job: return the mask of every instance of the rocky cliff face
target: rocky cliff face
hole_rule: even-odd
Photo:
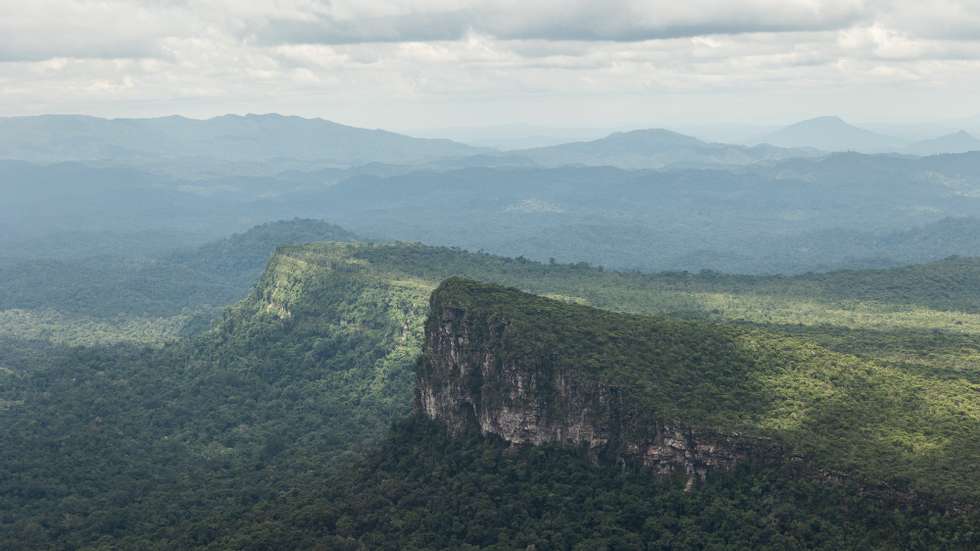
[[[556,361],[546,349],[529,354],[514,354],[506,348],[517,338],[534,340],[535,334],[513,335],[519,329],[497,312],[489,312],[474,304],[460,304],[440,288],[433,296],[430,315],[426,324],[424,353],[417,370],[416,409],[431,418],[443,422],[454,435],[475,429],[485,435],[495,435],[515,445],[555,444],[582,448],[597,461],[638,464],[664,475],[684,473],[690,486],[712,469],[727,470],[770,447],[760,441],[687,426],[680,422],[657,418],[652,411],[639,405],[628,388],[605,381],[595,373]]]

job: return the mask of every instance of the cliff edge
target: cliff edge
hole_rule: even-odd
[[[515,290],[456,278],[445,281],[432,295],[430,313],[425,326],[424,350],[417,371],[416,410],[445,424],[452,435],[476,429],[483,435],[495,435],[515,445],[553,444],[581,448],[598,461],[638,464],[661,474],[686,474],[689,485],[712,469],[729,470],[741,461],[774,454],[774,447],[769,441],[714,429],[701,422],[712,407],[684,418],[683,412],[692,405],[685,399],[674,400],[685,378],[699,376],[695,371],[710,370],[724,358],[716,352],[728,348],[723,333],[694,334],[700,327],[691,324],[611,313],[538,297]],[[693,353],[686,363],[674,361],[687,348]],[[699,341],[710,350],[693,351]]]

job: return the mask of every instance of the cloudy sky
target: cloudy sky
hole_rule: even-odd
[[[780,122],[833,113],[858,121],[921,121],[980,116],[980,0],[494,0],[0,0],[0,114],[83,113],[105,116],[151,116],[177,113],[200,118],[224,113],[273,112],[323,117],[360,126],[402,128],[492,125],[514,123],[586,127],[688,122]]]

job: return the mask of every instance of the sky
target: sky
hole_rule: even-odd
[[[74,112],[109,117],[139,117],[178,114],[200,118],[229,113],[280,113],[324,118],[365,127],[438,128],[519,124],[568,127],[733,123],[770,124],[832,114],[858,121],[899,122],[949,120],[980,116],[980,0],[600,0],[524,0],[480,1],[454,0],[0,0],[0,116]]]

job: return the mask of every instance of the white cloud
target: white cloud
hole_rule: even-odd
[[[58,57],[91,58],[129,58],[166,56],[162,41],[173,36],[185,36],[198,31],[201,23],[186,7],[162,2],[93,1],[89,0],[0,0],[0,61],[42,60]]]
[[[541,122],[620,117],[762,117],[788,110],[847,113],[860,109],[892,115],[881,98],[921,99],[926,87],[943,110],[968,109],[980,70],[980,4],[971,0],[923,2],[908,0],[609,0],[605,1],[343,0],[31,0],[0,0],[0,114],[77,111],[138,116],[179,112],[193,115],[275,110],[330,117],[371,126],[452,124],[462,115],[471,123],[491,123],[537,116]],[[779,99],[793,93],[797,101]]]
[[[261,41],[275,43],[347,43],[458,40],[472,31],[501,39],[586,40],[633,41],[701,35],[836,29],[856,22],[866,15],[862,0],[744,0],[737,2],[718,0],[653,1],[649,0],[539,0],[532,2],[513,0],[479,1],[349,2],[295,2],[283,14],[265,13],[243,18],[245,32]]]

